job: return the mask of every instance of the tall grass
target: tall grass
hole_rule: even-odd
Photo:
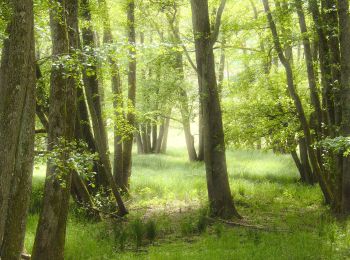
[[[227,259],[350,259],[350,225],[346,222],[339,222],[331,216],[327,207],[323,205],[322,195],[318,187],[305,186],[299,183],[297,171],[290,157],[286,155],[276,155],[270,152],[252,151],[229,151],[227,155],[229,178],[235,202],[239,211],[244,217],[243,223],[264,226],[266,230],[257,230],[241,227],[232,228],[219,223],[207,228],[203,224],[202,208],[207,204],[207,196],[204,165],[200,163],[188,163],[185,149],[178,148],[170,150],[167,155],[135,155],[131,183],[131,197],[127,199],[130,210],[130,222],[121,224],[127,230],[130,224],[141,216],[144,222],[153,221],[157,231],[157,241],[143,250],[134,251],[135,243],[131,241],[127,242],[125,250],[121,250],[115,237],[113,226],[110,222],[92,223],[71,214],[68,225],[65,259]],[[25,248],[30,251],[34,237],[42,193],[43,169],[34,175],[34,187]]]

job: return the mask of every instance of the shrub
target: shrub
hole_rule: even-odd
[[[157,235],[157,225],[155,221],[153,220],[148,220],[148,221],[145,226],[146,232],[146,238],[151,242],[149,243],[154,243],[155,240]]]

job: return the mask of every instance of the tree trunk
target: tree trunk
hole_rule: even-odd
[[[349,46],[350,38],[350,27],[349,6],[349,2],[346,0],[338,0],[339,28],[340,39],[341,61],[341,89],[342,111],[342,115],[341,134],[345,137],[349,138],[350,134],[350,50]],[[350,213],[350,157],[349,155],[343,158],[342,187],[342,194],[341,209],[344,214],[349,215]]]
[[[206,167],[208,194],[211,213],[212,215],[224,218],[239,217],[234,205],[230,189],[226,163],[225,146],[222,119],[222,115],[219,100],[215,70],[215,63],[213,51],[213,45],[217,37],[214,33],[219,29],[220,23],[216,24],[215,32],[211,33],[209,19],[208,4],[208,0],[191,0],[192,16],[195,43],[199,85],[201,89],[201,100],[203,112],[204,159]],[[224,6],[225,1],[220,4]]]
[[[40,216],[33,249],[33,259],[64,259],[64,251],[67,219],[68,215],[69,201],[71,185],[71,170],[67,164],[68,154],[64,151],[55,159],[61,161],[64,166],[55,165],[53,160],[48,160],[47,173],[47,177],[45,182],[43,206]],[[62,145],[62,141],[66,144],[72,141],[74,137],[75,116],[76,106],[76,83],[72,75],[68,79],[65,75],[67,72],[63,65],[52,67],[51,76],[50,106],[49,121],[48,144],[48,149],[53,150],[56,145]],[[62,23],[62,21],[71,21],[72,16],[77,15],[78,4],[77,0],[66,2],[64,0],[54,1],[60,8],[52,8],[50,12],[50,22],[52,38],[53,63],[58,62],[58,57],[63,54],[67,55],[70,51],[69,41],[67,33],[67,27],[72,28],[71,24]],[[63,168],[65,172],[61,172]]]
[[[157,143],[158,133],[158,127],[156,122],[153,122],[152,125],[152,152],[155,152]],[[157,120],[157,117],[155,117],[155,120]]]
[[[304,173],[305,173],[305,183],[312,184],[316,183],[314,182],[316,181],[311,168],[309,159],[307,145],[305,139],[303,137],[299,139],[299,148],[301,165],[302,165]]]
[[[109,155],[106,130],[102,115],[102,111],[99,93],[99,87],[97,75],[96,58],[94,56],[93,49],[88,53],[95,58],[95,63],[88,67],[84,68],[83,75],[84,84],[92,121],[96,144],[99,155],[105,169],[106,178],[116,200],[119,208],[119,215],[126,215],[127,211],[123,202],[117,186],[113,178],[111,165]],[[92,32],[91,25],[83,28],[82,33],[84,45],[91,47],[92,49],[95,47],[93,30]],[[82,15],[85,21],[91,21],[91,17],[89,0],[81,0]]]
[[[194,161],[198,160],[197,153],[195,147],[194,137],[191,132],[190,112],[188,96],[186,90],[180,85],[178,89],[180,98],[180,109],[185,137],[186,145],[188,153],[189,159],[190,161]],[[171,28],[173,33],[173,40],[175,44],[181,44],[180,32],[179,27],[179,22],[176,16],[174,19],[168,19]],[[176,68],[179,74],[179,79],[181,83],[184,82],[185,74],[184,76],[183,59],[183,54],[180,52],[176,52],[175,63]],[[177,6],[175,5],[175,11],[177,10]]]
[[[294,149],[291,153],[292,157],[299,172],[301,179],[302,182],[304,183],[308,182],[306,180],[306,177],[304,169],[298,156],[296,151]]]
[[[0,72],[0,90],[1,94],[0,101],[0,145],[1,149],[0,158],[0,244],[1,251],[0,258],[5,259],[19,259],[23,248],[26,225],[26,220],[31,190],[31,184],[33,168],[34,156],[35,112],[35,82],[36,78],[35,69],[35,58],[34,27],[33,4],[33,0],[26,0],[24,1],[13,1],[9,4],[12,11],[12,16],[7,29],[8,37],[4,42],[2,53]]]
[[[129,56],[128,85],[128,98],[134,108],[136,104],[136,44],[135,21],[135,4],[134,0],[129,0],[127,6],[127,20],[128,32],[129,52]],[[127,190],[129,186],[129,177],[131,176],[132,160],[132,155],[133,139],[134,135],[132,131],[124,142],[123,151],[123,188]],[[129,124],[133,127],[135,126],[135,113],[128,111],[127,118]]]
[[[297,111],[299,120],[304,133],[311,164],[315,173],[317,177],[324,196],[327,203],[331,203],[333,198],[332,192],[327,182],[326,182],[319,166],[316,154],[312,147],[313,142],[308,121],[307,121],[303,107],[299,96],[296,90],[294,83],[294,78],[292,68],[290,63],[284,54],[282,49],[277,30],[276,26],[271,13],[269,5],[268,0],[263,0],[264,7],[272,34],[275,47],[281,62],[285,68],[286,73],[287,77],[287,85],[289,93],[293,101]]]
[[[308,32],[306,24],[302,1],[300,0],[295,0],[295,4],[296,6],[299,19],[300,30],[302,35],[304,48],[306,66],[307,68],[307,73],[310,91],[311,97],[311,101],[314,108],[317,120],[316,135],[320,141],[322,133],[322,125],[323,121],[321,105],[318,93],[314,66],[311,48],[310,40],[308,36]]]
[[[161,153],[164,154],[166,153],[167,149],[168,135],[169,131],[170,123],[171,110],[170,109],[169,116],[170,117],[166,118],[164,128],[164,135],[162,144],[161,149]]]
[[[161,148],[164,137],[165,124],[165,120],[163,119],[159,129],[159,134],[157,140],[156,146],[155,153],[158,154],[161,152]]]
[[[310,0],[309,5],[317,31],[319,48],[319,55],[321,76],[322,88],[322,97],[324,109],[326,110],[327,120],[324,121],[327,123],[328,129],[326,129],[330,132],[331,136],[335,136],[335,131],[334,127],[336,123],[334,103],[333,92],[332,88],[334,81],[332,83],[332,72],[330,62],[330,51],[328,47],[328,43],[323,24],[320,14],[318,6],[317,0]]]

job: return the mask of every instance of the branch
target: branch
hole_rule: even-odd
[[[226,0],[221,0],[220,6],[217,13],[216,18],[216,20],[214,29],[212,33],[211,40],[211,44],[214,45],[218,38],[219,33],[221,24],[221,20],[223,12],[225,8],[226,2]]]
[[[185,54],[188,61],[193,69],[197,72],[198,72],[198,70],[191,57],[185,45],[182,41],[180,36],[179,33],[174,26],[176,12],[176,8],[175,11],[175,13],[172,19],[168,14],[167,16],[170,28],[174,36],[180,44]]]

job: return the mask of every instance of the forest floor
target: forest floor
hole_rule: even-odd
[[[76,207],[72,206],[69,218],[65,253],[66,259],[78,260],[83,259],[244,259],[350,259],[350,222],[337,220],[329,213],[329,209],[323,205],[321,192],[317,186],[311,187],[298,183],[297,171],[290,157],[286,155],[276,155],[269,152],[253,151],[228,151],[227,158],[231,186],[237,209],[244,218],[237,222],[238,226],[220,222],[212,222],[205,217],[206,201],[207,196],[204,165],[200,163],[188,163],[185,149],[172,148],[167,155],[135,155],[131,183],[131,196],[126,199],[130,214],[127,221],[121,224],[111,220],[95,223],[86,219]],[[31,250],[35,232],[42,193],[44,177],[43,167],[36,169],[26,241],[26,250]],[[136,247],[136,233],[143,237],[142,246]],[[156,238],[154,242],[148,242],[147,237],[151,237],[156,229]]]

